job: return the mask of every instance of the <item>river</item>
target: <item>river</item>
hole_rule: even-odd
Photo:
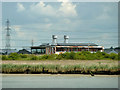
[[[108,76],[98,75],[94,76],[86,75],[3,75],[2,78],[2,87],[5,88],[118,88],[118,76]]]

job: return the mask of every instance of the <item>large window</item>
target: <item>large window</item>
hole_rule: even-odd
[[[56,48],[56,51],[64,51],[65,49],[61,47],[62,48]]]
[[[32,49],[32,53],[35,54],[45,54],[46,52],[46,50],[44,49]]]

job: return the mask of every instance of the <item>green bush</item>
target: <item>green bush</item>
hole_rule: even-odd
[[[51,60],[55,60],[57,56],[56,54],[50,54],[52,55],[48,55],[48,59]]]
[[[78,56],[80,57],[80,60],[86,60],[87,59],[86,56],[82,55]]]
[[[2,60],[8,60],[8,59],[7,55],[2,55]]]
[[[30,58],[30,60],[38,60],[38,57],[35,55],[31,55]]]
[[[88,60],[93,60],[97,59],[96,55],[94,54],[89,54],[91,55],[87,55],[86,58]]]
[[[56,60],[57,56],[56,54],[52,54],[50,55],[43,55],[39,57],[39,60]]]
[[[71,52],[69,56],[70,58],[68,59],[75,59],[75,55],[76,53],[75,52]]]
[[[120,51],[118,54],[118,60],[120,60]]]
[[[102,56],[102,52],[98,52],[100,51],[96,52],[96,54],[94,55],[96,55],[98,60],[104,59],[103,54]]]
[[[104,58],[109,58],[111,56],[109,54],[105,53],[104,56]]]
[[[104,52],[101,52],[91,53],[87,51],[83,51],[81,52],[75,52],[77,53],[73,52],[68,52],[61,54],[58,55],[56,59],[61,60],[61,59],[65,59],[68,60],[66,59],[79,60],[96,60],[109,59],[117,60],[118,59],[118,55],[116,54],[108,54]]]
[[[20,58],[27,58],[29,56],[26,54],[20,54],[20,56],[19,54]]]
[[[40,56],[39,59],[40,60],[44,60],[48,59],[48,55],[42,55],[44,56]]]
[[[114,53],[112,53],[109,55],[110,59],[117,60],[118,59],[118,55]]]
[[[19,54],[15,53],[10,53],[12,54],[8,55],[8,59],[13,60],[17,60],[19,58]]]
[[[75,60],[106,60],[104,59],[110,60],[108,59],[112,60],[110,59],[114,60],[118,60],[120,57],[120,55],[114,53],[108,54],[104,52],[101,52],[91,53],[87,51],[83,51],[81,52],[68,52],[57,55],[56,54],[46,55],[40,55],[42,56],[31,54],[33,55],[29,54],[31,55],[23,54],[12,53],[9,55],[2,55],[2,60],[70,60],[68,59]]]
[[[59,55],[57,55],[56,59],[59,60],[63,59],[61,54]]]

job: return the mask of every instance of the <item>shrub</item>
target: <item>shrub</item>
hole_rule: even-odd
[[[78,56],[81,58],[78,59],[82,60],[86,60],[86,56],[82,55]]]
[[[35,55],[31,55],[30,58],[30,60],[37,60],[39,58]]]
[[[120,51],[118,54],[118,60],[120,60]]]
[[[48,59],[51,60],[55,60],[57,56],[56,54],[50,54],[52,55],[48,55]]]
[[[102,52],[99,52],[99,51],[94,54],[98,57],[95,58],[99,60],[101,59],[105,59],[104,58],[102,54]]]
[[[109,57],[114,60],[117,60],[118,59],[118,55],[114,53],[111,53]]]
[[[78,54],[77,52],[74,56],[75,61],[76,60],[79,60],[80,58],[79,52]]]
[[[19,58],[19,54],[15,53],[10,53],[12,54],[8,55],[8,59],[13,60],[17,60]]]
[[[89,60],[93,60],[97,59],[97,58],[94,53],[91,54],[86,56],[86,59]]]
[[[104,58],[109,58],[111,56],[109,54],[105,53],[104,56]]]
[[[69,53],[63,53],[59,55],[64,59],[70,59],[66,56],[69,56]]]
[[[68,59],[75,59],[75,55],[76,53],[75,52],[71,52],[69,57],[71,57]]]
[[[2,55],[0,55],[0,61],[2,59]]]
[[[39,57],[39,60],[56,60],[57,59],[57,55],[56,54],[53,54],[49,55],[44,55]]]
[[[40,56],[39,59],[40,60],[44,60],[48,59],[48,55],[42,55],[44,56]]]
[[[26,54],[20,54],[19,56],[22,58],[27,58],[29,56]]]
[[[2,60],[8,60],[8,59],[7,55],[2,55]]]
[[[63,59],[61,55],[57,55],[56,59],[60,60]]]
[[[9,55],[3,55],[1,56],[2,60],[18,60],[16,59],[23,60],[21,59],[26,60],[62,60],[60,59],[67,60],[69,59],[74,60],[97,60],[95,59],[99,60],[106,59],[118,60],[120,57],[120,55],[112,53],[110,54],[104,53],[106,52],[101,52],[91,53],[87,51],[84,51],[80,52],[68,52],[57,55],[56,54],[46,55],[40,55],[42,56],[35,55],[31,54],[33,55],[22,54],[12,53]]]

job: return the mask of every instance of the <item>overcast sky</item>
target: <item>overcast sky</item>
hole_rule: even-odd
[[[96,44],[104,46],[105,48],[113,46],[114,47],[118,46],[118,3],[112,2],[65,2],[61,2],[56,2],[18,2],[3,2],[2,7],[2,19],[3,29],[2,33],[3,37],[3,47],[5,44],[5,22],[8,18],[10,20],[11,34],[11,44],[12,48],[20,48],[31,45],[31,41],[33,38],[34,42],[34,45],[39,45],[42,43],[51,43],[52,41],[52,37],[50,37],[54,34],[58,36],[58,40],[57,41],[61,44],[64,40],[63,36],[67,34],[70,38],[69,37],[69,42],[88,43],[96,43]]]

